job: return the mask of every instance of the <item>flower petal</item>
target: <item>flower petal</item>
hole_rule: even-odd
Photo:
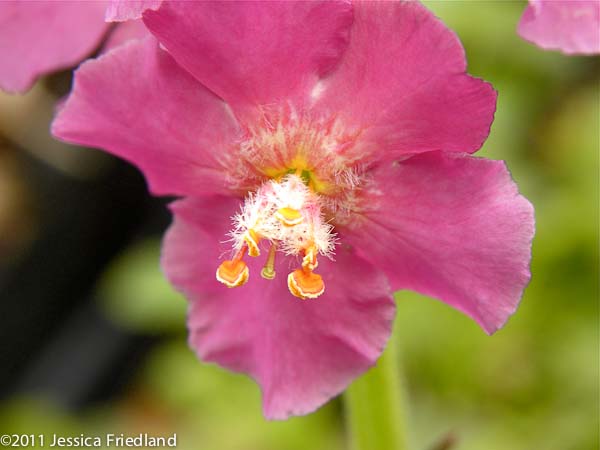
[[[187,295],[191,302],[189,313],[190,344],[203,360],[215,362],[232,370],[247,373],[260,384],[263,395],[264,415],[271,419],[284,419],[290,416],[309,413],[343,390],[352,380],[370,367],[380,355],[390,333],[395,308],[386,279],[381,273],[346,248],[340,248],[334,262],[322,260],[318,271],[325,280],[325,293],[316,300],[300,300],[289,293],[286,282],[287,274],[296,267],[283,257],[276,265],[277,276],[271,282],[260,277],[261,260],[249,258],[250,278],[247,284],[238,288],[229,289],[215,280],[215,272],[222,254],[218,245],[230,227],[229,217],[239,208],[239,201],[223,197],[213,197],[206,199],[187,199],[174,203],[175,220],[166,236],[163,248],[162,265],[172,283]]]
[[[155,10],[159,8],[163,0],[111,0],[106,10],[105,19],[110,22],[120,22],[129,20],[140,19],[144,11],[148,9]]]
[[[560,50],[567,54],[600,54],[600,3],[596,0],[587,1],[583,0],[554,0],[550,1],[538,0],[530,0],[529,4],[520,20],[518,27],[518,32],[521,37],[545,49]]]
[[[361,139],[381,156],[394,159],[403,154],[437,150],[464,152],[475,152],[487,137],[495,110],[496,94],[489,83],[467,76],[464,50],[455,34],[421,4],[413,1],[399,2],[359,2],[355,4],[355,18],[348,47],[337,70],[320,82],[314,93],[315,107],[325,115],[335,115],[347,124],[362,129]]]
[[[228,192],[223,167],[227,162],[229,147],[237,140],[238,126],[224,102],[202,86],[185,71],[179,67],[165,51],[161,50],[152,36],[144,40],[130,42],[92,61],[86,62],[76,73],[73,91],[51,127],[55,136],[68,142],[104,149],[137,165],[146,175],[152,191],[157,194],[191,194]]]
[[[352,20],[352,7],[347,1],[296,1],[278,2],[247,1],[237,2],[165,2],[158,11],[147,11],[144,15],[145,23],[178,62],[206,86],[230,104],[237,114],[245,107],[254,107],[306,95],[318,78],[333,68],[345,47],[348,33]]]
[[[75,66],[98,46],[108,27],[103,18],[104,3],[96,1],[86,2],[54,1],[50,2],[2,1],[0,5],[0,89],[10,92],[25,92],[30,88],[38,77],[58,70]]]
[[[534,232],[533,207],[519,192],[503,162],[444,152],[432,152],[418,155],[398,163],[387,165],[374,171],[374,186],[364,192],[363,220],[356,219],[344,237],[374,264],[387,272],[394,289],[411,289],[440,299],[472,317],[490,334],[501,327],[515,310],[530,276],[531,242]]]
[[[115,25],[113,29],[108,36],[103,46],[102,51],[103,53],[113,49],[131,40],[140,40],[150,35],[142,20],[132,20]]]

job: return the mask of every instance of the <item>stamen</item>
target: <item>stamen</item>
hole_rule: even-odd
[[[288,288],[293,295],[302,299],[312,298],[316,298],[323,294],[325,287],[321,276],[309,270],[298,269],[288,274]]]
[[[318,265],[317,256],[317,250],[314,245],[313,245],[305,250],[305,255],[302,262],[302,267],[306,270],[312,271],[316,269]]]
[[[258,246],[260,239],[259,235],[252,229],[248,229],[244,234],[244,239],[247,245],[248,249],[248,255],[252,257],[256,257],[260,255],[260,250]]]
[[[249,277],[249,268],[243,260],[239,259],[228,260],[221,263],[216,272],[216,279],[230,288],[241,286],[247,282]]]
[[[282,224],[289,227],[297,225],[301,223],[304,219],[300,211],[296,209],[289,207],[284,207],[276,210],[275,216]]]
[[[264,278],[270,280],[274,279],[276,273],[274,268],[275,260],[276,248],[276,244],[272,242],[269,252],[265,266],[262,268],[261,275]]]

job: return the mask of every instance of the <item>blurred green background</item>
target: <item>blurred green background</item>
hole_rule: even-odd
[[[593,450],[599,448],[599,321],[598,300],[600,103],[598,58],[565,56],[556,52],[545,52],[519,38],[514,30],[526,3],[502,1],[426,1],[427,5],[458,34],[466,49],[470,73],[491,82],[499,93],[498,108],[491,133],[479,156],[506,160],[522,192],[536,207],[537,231],[533,246],[532,279],[519,309],[504,328],[489,338],[472,321],[438,301],[409,292],[397,292],[398,315],[395,323],[410,411],[410,431],[415,450],[432,449],[446,439],[457,450]],[[178,448],[205,450],[333,450],[346,448],[342,402],[338,398],[314,414],[275,424],[263,420],[258,389],[251,380],[199,362],[186,345],[185,301],[168,287],[159,270],[159,235],[133,243],[112,262],[97,285],[97,294],[103,313],[120,328],[159,337],[158,343],[140,361],[134,376],[123,393],[109,401],[100,401],[75,413],[40,395],[13,395],[0,406],[0,424],[3,432],[75,435],[111,432],[163,434],[178,433]]]

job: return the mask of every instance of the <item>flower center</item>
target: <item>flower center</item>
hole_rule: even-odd
[[[259,257],[261,246],[271,245],[261,274],[266,280],[275,278],[275,258],[278,253],[299,258],[300,267],[289,274],[287,279],[290,292],[301,299],[320,297],[325,288],[322,277],[314,272],[318,265],[317,258],[320,254],[331,258],[335,249],[336,239],[331,223],[338,225],[348,222],[356,209],[356,188],[363,180],[365,153],[356,145],[360,130],[348,130],[334,117],[318,119],[297,113],[290,107],[283,106],[276,111],[266,111],[255,126],[245,126],[245,136],[230,161],[230,184],[237,190],[246,195],[241,211],[233,217],[233,229],[231,233],[235,257],[222,263],[217,270],[217,279],[230,287],[240,286],[248,280],[248,270],[242,256]]]
[[[301,267],[288,275],[288,286],[291,293],[300,299],[316,298],[324,292],[325,287],[322,277],[314,272],[318,265],[317,255],[332,257],[335,245],[335,236],[332,226],[325,222],[322,212],[320,196],[308,187],[309,182],[301,175],[289,174],[278,180],[270,180],[263,183],[256,191],[247,196],[240,212],[233,217],[234,228],[230,233],[235,251],[233,259],[225,261],[217,268],[216,279],[229,287],[237,287],[246,283],[249,277],[249,270],[243,258],[246,254],[251,257],[257,257],[261,255],[260,246],[261,241],[268,242],[270,246],[268,255],[261,273],[264,279],[272,279],[276,276],[275,269],[276,252],[302,257]]]

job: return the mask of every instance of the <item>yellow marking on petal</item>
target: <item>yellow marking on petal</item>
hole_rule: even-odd
[[[293,208],[288,207],[284,207],[276,210],[275,216],[282,224],[289,227],[294,226],[299,224],[303,221],[303,217],[301,213],[297,210]]]
[[[301,178],[304,182],[313,192],[325,194],[334,190],[335,190],[335,186],[329,183],[327,183],[317,178],[313,167],[310,166],[306,158],[302,153],[302,149],[298,148],[296,156],[285,164],[285,166],[277,167],[262,167],[260,170],[268,177],[274,180],[279,181],[288,175],[295,174]]]
[[[252,257],[256,257],[260,255],[260,250],[258,244],[260,240],[260,237],[254,230],[250,229],[244,234],[244,239],[248,247],[248,255]]]
[[[300,147],[296,148],[296,154],[293,159],[289,162],[288,166],[295,168],[298,174],[304,170],[309,170],[309,165],[304,153],[305,152],[304,148],[300,146]]]
[[[311,175],[310,180],[308,187],[314,192],[324,194],[334,190],[331,185],[329,185],[321,181],[315,177]]]
[[[298,269],[288,274],[288,287],[291,293],[295,296],[302,299],[312,298],[316,298],[323,294],[325,287],[321,276],[310,271]]]
[[[230,288],[241,286],[247,282],[249,277],[249,269],[245,262],[241,260],[227,260],[220,264],[216,272],[216,279]]]

